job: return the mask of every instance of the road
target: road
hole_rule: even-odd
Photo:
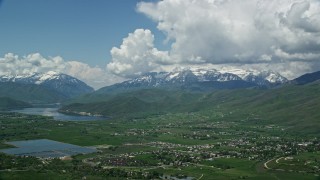
[[[202,179],[203,175],[203,174],[197,179],[198,180]]]
[[[275,158],[272,159],[264,163],[264,167],[267,169],[272,169],[268,167],[267,164],[275,159]]]

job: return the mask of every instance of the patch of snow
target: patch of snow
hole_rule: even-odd
[[[45,74],[41,75],[40,76],[40,77],[38,81],[35,82],[39,84],[40,84],[44,82],[45,81],[53,79],[57,79],[59,76],[59,74],[58,73],[53,71],[50,71]]]
[[[174,79],[174,78],[179,76],[180,72],[176,72],[172,74],[168,74],[170,75],[165,79],[169,80]]]

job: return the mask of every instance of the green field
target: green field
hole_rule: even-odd
[[[320,148],[319,137],[312,134],[306,133],[302,135],[286,130],[292,126],[281,123],[276,124],[267,120],[252,121],[253,115],[246,112],[233,114],[220,107],[206,111],[190,113],[168,113],[160,115],[153,115],[142,117],[132,117],[116,118],[99,121],[83,121],[79,122],[65,121],[56,121],[46,117],[19,114],[15,113],[2,113],[0,117],[0,135],[1,139],[0,148],[7,148],[6,141],[34,139],[49,139],[84,146],[96,146],[100,152],[91,154],[74,156],[68,160],[40,160],[29,157],[17,157],[1,154],[0,172],[0,179],[27,179],[31,177],[38,179],[48,178],[55,179],[78,179],[86,177],[88,179],[160,179],[160,177],[191,177],[195,179],[318,179],[320,158],[319,154]],[[275,160],[282,157],[293,157],[290,164],[294,163],[295,167],[286,165],[290,161],[281,159],[276,164]],[[267,164],[269,169],[264,168],[264,163],[274,158]]]

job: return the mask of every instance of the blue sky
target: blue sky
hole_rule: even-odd
[[[269,70],[277,72],[291,80],[305,73],[320,70],[320,0],[248,0],[244,1],[234,0],[87,0],[0,0],[0,75],[15,75],[37,73],[44,73],[50,70],[71,75],[97,88],[132,78],[151,71],[170,71],[176,68],[186,68],[193,67],[223,69],[227,71],[238,69],[264,71]]]
[[[157,34],[156,44],[163,47],[163,35],[156,28],[156,23],[152,21],[142,14],[136,11],[136,5],[139,0],[43,0],[3,0],[0,9],[0,56],[10,52],[21,56],[33,53],[40,53],[44,56],[61,56],[66,60],[75,60],[87,63],[92,66],[105,66],[111,60],[110,51],[113,46],[119,46],[124,38],[131,32],[138,28],[145,28],[150,29]]]

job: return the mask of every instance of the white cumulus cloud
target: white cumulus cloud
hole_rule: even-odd
[[[144,2],[138,3],[137,8],[139,12],[143,13],[159,24],[158,29],[165,33],[169,39],[173,41],[170,54],[180,58],[180,61],[186,61],[192,63],[200,63],[198,62],[219,64],[240,62],[241,63],[260,63],[266,61],[297,60],[304,60],[305,57],[315,59],[320,58],[320,5],[319,1],[313,0],[248,0],[244,1],[234,0],[164,0],[155,3],[151,2]],[[279,56],[279,51],[284,52]]]
[[[168,63],[169,57],[168,52],[164,51],[160,51],[154,47],[154,36],[149,29],[145,29],[147,30],[141,29],[136,29],[133,33],[129,33],[128,37],[124,38],[120,48],[113,47],[110,52],[112,57],[112,61],[107,64],[107,69],[111,72],[117,75],[125,77],[133,77],[150,71],[155,69],[159,64],[164,64]]]
[[[148,30],[137,30],[124,39],[119,49],[115,47],[111,50],[112,62],[108,64],[108,69],[114,73],[123,76],[128,77],[161,67],[165,65],[193,65],[200,64],[224,65],[248,67],[261,67],[273,69],[284,69],[288,67],[292,68],[291,74],[287,69],[285,73],[289,75],[299,71],[300,75],[304,71],[315,70],[319,69],[320,49],[320,2],[316,0],[247,0],[243,1],[235,0],[162,0],[155,2],[141,2],[137,4],[137,11],[144,14],[157,23],[157,28],[167,36],[166,41],[171,43],[171,48],[168,52],[158,51],[153,45],[154,35]],[[296,64],[304,68],[295,68]]]
[[[0,58],[0,75],[23,75],[37,73],[42,73],[47,72],[51,70],[54,70],[58,72],[64,72],[67,68],[66,64],[62,58],[62,57],[58,56],[54,57],[44,58],[41,54],[37,53],[30,54],[26,56],[20,57],[19,56],[12,53],[6,53],[3,58]]]

